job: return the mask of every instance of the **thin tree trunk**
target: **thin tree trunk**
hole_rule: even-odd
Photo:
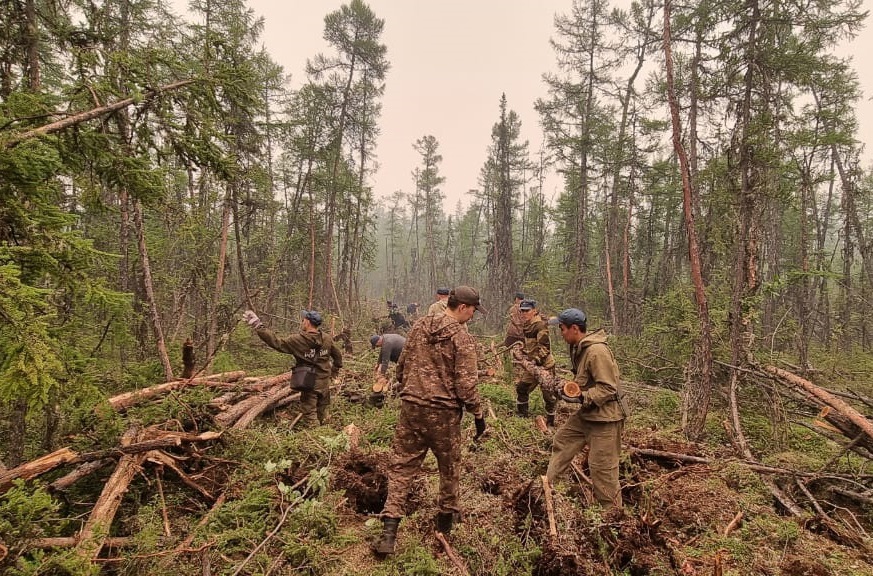
[[[145,236],[141,203],[137,200],[133,203],[134,223],[139,247],[139,251],[143,275],[143,283],[150,312],[150,317],[155,338],[158,355],[164,370],[166,380],[173,380],[173,370],[169,358],[165,341],[157,302],[155,296]]]
[[[693,211],[694,197],[694,183],[691,178],[690,165],[681,138],[681,129],[679,113],[679,104],[675,92],[670,24],[671,12],[671,0],[664,0],[664,46],[667,89],[672,125],[672,139],[674,148],[679,160],[683,191],[683,212],[688,244],[689,260],[699,323],[697,335],[685,374],[685,386],[683,395],[682,424],[686,437],[693,441],[699,441],[703,435],[712,392],[712,377],[711,324],[706,293],[706,287],[702,276],[698,243]]]
[[[203,368],[207,372],[211,371],[212,363],[217,345],[216,340],[218,317],[218,309],[224,285],[224,273],[227,256],[227,246],[230,222],[233,183],[228,183],[223,205],[218,257],[215,286],[210,306],[209,317],[209,327],[207,335],[207,365]]]

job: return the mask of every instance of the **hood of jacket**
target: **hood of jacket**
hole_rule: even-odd
[[[591,333],[589,333],[577,343],[577,347],[581,350],[593,344],[600,343],[607,343],[608,336],[605,329],[601,328]]]
[[[458,321],[446,314],[440,314],[442,315],[428,316],[419,321],[429,344],[434,344],[451,339],[456,334],[464,328]]]

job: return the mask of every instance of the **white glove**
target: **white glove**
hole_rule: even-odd
[[[256,330],[262,328],[263,324],[253,310],[247,310],[243,313],[242,318],[251,328]]]

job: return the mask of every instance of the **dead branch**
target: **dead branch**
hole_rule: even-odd
[[[67,489],[79,480],[104,467],[115,462],[113,458],[104,458],[95,461],[87,462],[79,466],[69,473],[51,483],[48,487],[50,491],[59,492]]]
[[[8,490],[12,485],[13,480],[20,478],[25,480],[29,480],[44,473],[63,465],[74,461],[78,454],[69,448],[62,448],[29,462],[20,465],[5,472],[0,475],[0,495]]]
[[[723,537],[726,537],[738,527],[744,516],[743,512],[740,510],[726,527],[722,533]]]
[[[192,530],[189,534],[173,551],[174,553],[178,553],[188,548],[195,538],[197,528],[201,528],[207,524],[214,513],[223,505],[226,500],[226,492],[222,492],[209,510],[200,520],[194,530]]]
[[[451,546],[442,533],[437,531],[435,535],[436,538],[441,545],[449,559],[459,572],[464,575],[468,575],[469,571],[465,563]]]
[[[78,534],[77,554],[92,561],[96,559],[99,554],[124,494],[133,478],[139,471],[145,456],[144,454],[124,455],[120,460],[114,472],[107,481],[101,494],[94,506],[88,519]],[[132,444],[141,437],[142,430],[136,427],[132,427],[122,435],[121,446]]]
[[[280,519],[277,525],[249,554],[246,558],[237,568],[231,576],[238,576],[245,566],[264,545],[279,531],[292,507],[291,505],[286,506]]]
[[[26,140],[36,137],[51,134],[72,126],[89,121],[124,108],[142,101],[149,101],[163,93],[173,91],[193,84],[196,80],[185,80],[169,84],[147,91],[141,95],[124,99],[108,105],[99,107],[67,117],[35,129],[11,136],[4,144],[4,148],[9,149]]]
[[[181,479],[183,483],[197,492],[210,502],[215,500],[214,496],[201,486],[194,481],[178,466],[173,458],[164,452],[156,450],[154,450],[147,453],[145,456],[149,461],[166,467],[170,469]]]

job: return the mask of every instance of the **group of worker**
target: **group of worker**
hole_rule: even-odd
[[[408,492],[429,450],[436,458],[440,479],[435,530],[447,535],[460,518],[459,485],[461,466],[461,422],[464,411],[473,416],[476,442],[485,434],[487,426],[478,388],[478,345],[465,326],[477,312],[485,314],[477,289],[460,285],[454,289],[440,288],[426,315],[415,321],[405,339],[395,334],[374,335],[370,340],[371,347],[381,347],[380,358],[375,370],[377,377],[386,377],[388,363],[395,360],[400,408],[388,468],[388,494],[381,516],[383,530],[373,549],[380,557],[394,553],[398,527],[404,514]],[[538,313],[536,301],[518,293],[508,313],[507,337],[503,344],[520,348],[519,362],[514,365],[517,414],[528,416],[530,393],[539,385],[543,395],[548,425],[554,427],[557,398],[580,406],[555,432],[546,476],[551,484],[568,468],[574,457],[588,445],[590,449],[588,460],[595,497],[603,508],[622,507],[619,477],[621,434],[626,414],[621,395],[618,367],[603,329],[588,333],[586,313],[577,308],[567,308],[548,322]],[[342,357],[329,335],[320,332],[321,316],[312,310],[304,311],[300,333],[280,339],[263,325],[253,311],[245,311],[243,318],[267,345],[295,356],[298,364],[317,363],[319,380],[313,389],[300,391],[304,423],[325,423],[330,399],[329,382],[342,366]],[[575,383],[581,393],[569,395],[560,384],[555,390],[521,367],[528,364],[554,377],[555,361],[550,348],[548,324],[556,325],[569,348]]]

